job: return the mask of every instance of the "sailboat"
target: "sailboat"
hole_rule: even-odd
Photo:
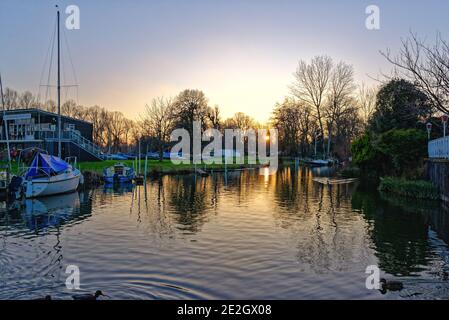
[[[24,184],[25,190],[25,198],[31,198],[66,193],[75,191],[78,188],[81,176],[81,172],[63,160],[58,157],[49,155],[42,153],[37,153],[35,156],[31,165],[28,169],[24,176],[25,180]]]
[[[25,198],[32,198],[71,192],[75,191],[78,187],[80,182],[81,173],[78,169],[74,168],[67,162],[61,159],[61,95],[60,72],[60,12],[58,8],[57,13],[57,44],[58,70],[57,74],[58,110],[58,157],[39,152],[36,153],[30,167],[28,168],[23,177],[24,181],[22,186],[24,189]]]

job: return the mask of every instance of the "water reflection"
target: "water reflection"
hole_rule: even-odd
[[[445,227],[449,222],[449,215],[438,203],[431,201],[420,201],[393,197],[385,194],[380,195],[371,191],[361,189],[354,193],[352,198],[353,208],[361,210],[364,217],[369,224],[369,233],[376,250],[376,255],[379,259],[379,266],[386,272],[399,276],[406,276],[417,275],[428,268],[441,252],[436,250],[429,236],[431,232],[436,232],[440,238],[447,241],[448,237],[448,231]],[[444,274],[445,270],[431,270],[431,272]],[[442,261],[441,268],[447,269],[446,261]],[[443,248],[445,256],[447,249]]]
[[[131,182],[128,182],[124,183],[106,183],[103,188],[103,192],[107,194],[111,194],[124,195],[122,194],[133,192],[134,186],[135,185]]]
[[[55,228],[65,224],[71,224],[75,222],[86,218],[91,213],[85,210],[81,213],[81,198],[84,206],[91,201],[89,196],[86,196],[85,192],[80,193],[74,192],[66,194],[45,197],[33,199],[24,199],[8,203],[3,202],[3,208],[0,209],[0,227],[12,227],[20,229],[25,227],[32,231],[37,232],[42,229]]]
[[[142,186],[124,185],[110,185],[78,193],[18,202],[0,209],[0,282],[5,289],[0,292],[0,298],[31,298],[37,289],[64,298],[70,294],[64,287],[65,267],[68,263],[79,265],[83,273],[82,283],[85,290],[100,289],[115,298],[398,298],[417,293],[432,297],[442,297],[447,293],[434,288],[446,288],[449,232],[448,213],[436,203],[415,203],[364,189],[356,184],[324,185],[314,182],[313,176],[333,173],[324,168],[287,167],[272,175],[254,170],[217,173],[205,178],[192,175],[168,176],[150,180]],[[365,267],[377,263],[385,275],[400,278],[414,291],[383,295],[365,289]],[[416,285],[416,280],[432,284],[424,289]]]

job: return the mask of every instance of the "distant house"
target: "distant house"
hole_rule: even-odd
[[[58,155],[58,115],[53,113],[34,108],[30,109],[20,109],[5,111],[5,117],[8,128],[8,138],[11,148],[22,149],[35,146],[46,150],[51,154]],[[92,123],[77,119],[65,116],[61,116],[61,149],[62,157],[76,156],[79,161],[92,161],[101,160],[101,149],[92,142],[93,131],[93,127]],[[0,112],[0,142],[2,146],[6,146],[6,131],[4,125],[3,112]]]

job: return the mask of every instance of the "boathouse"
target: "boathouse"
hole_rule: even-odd
[[[53,113],[34,108],[22,109],[10,110],[0,113],[0,142],[4,148],[8,139],[11,148],[22,149],[30,147],[38,147],[48,151],[51,155],[57,155],[58,151],[58,114]],[[61,148],[62,158],[76,156],[79,161],[96,161],[101,160],[101,149],[92,142],[93,132],[93,125],[89,122],[65,116],[61,116]],[[5,125],[5,120],[7,125],[7,131]]]

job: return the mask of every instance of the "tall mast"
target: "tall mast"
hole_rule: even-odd
[[[5,136],[7,145],[8,159],[9,168],[11,171],[11,160],[10,149],[8,133],[7,121],[5,118],[6,113],[3,90],[1,75],[0,73],[0,91],[2,103],[3,111],[3,119],[5,132]]]
[[[58,106],[58,157],[61,158],[61,100],[60,102],[61,96],[60,75],[60,13],[58,5],[55,6],[58,8],[57,13],[57,58],[58,62],[57,81],[57,92],[58,98],[57,96]]]

